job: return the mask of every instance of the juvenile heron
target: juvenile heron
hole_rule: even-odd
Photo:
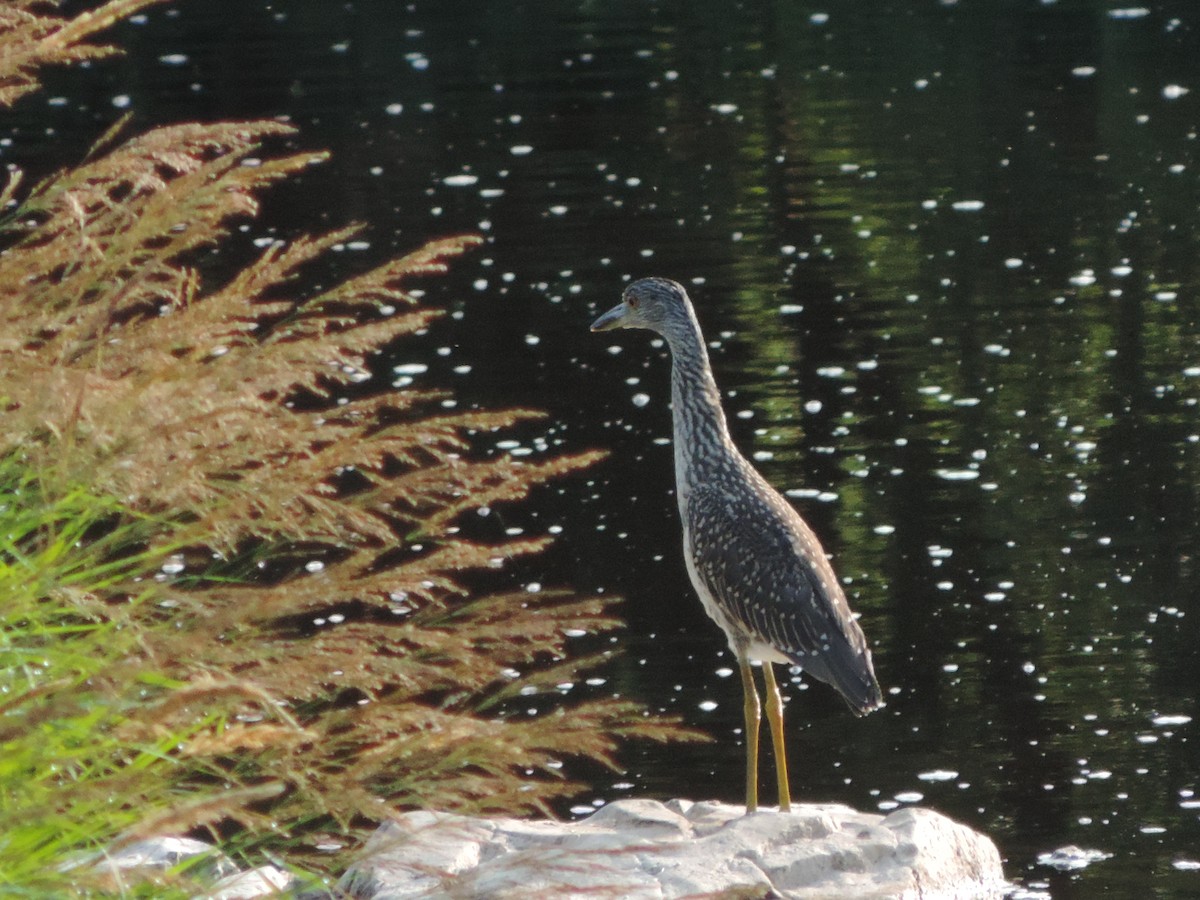
[[[721,627],[738,662],[743,686],[747,754],[746,811],[757,809],[758,745],[761,708],[749,660],[761,660],[766,690],[766,710],[775,755],[780,810],[790,810],[781,698],[771,664],[795,665],[837,689],[858,716],[882,706],[882,697],[873,669],[870,650],[817,537],[789,503],[776,492],[735,447],[729,433],[701,331],[687,292],[678,283],[662,278],[644,278],[625,288],[621,303],[598,318],[591,327],[594,332],[618,328],[645,328],[660,334],[670,346],[676,488],[683,529],[685,562],[692,582],[708,615]]]

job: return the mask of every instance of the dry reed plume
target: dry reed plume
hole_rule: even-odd
[[[484,545],[464,539],[455,523],[463,510],[524,499],[535,486],[588,466],[599,454],[565,455],[534,463],[472,455],[470,435],[504,428],[536,414],[522,411],[446,412],[424,391],[365,390],[378,349],[425,329],[440,311],[419,307],[406,286],[479,242],[471,235],[436,241],[314,296],[304,296],[303,268],[357,229],[277,243],[222,285],[196,267],[197,252],[220,244],[232,222],[256,214],[258,191],[322,159],[321,154],[258,157],[291,128],[271,121],[166,127],[92,153],[86,161],[26,190],[14,172],[5,194],[4,251],[0,256],[0,397],[6,424],[0,450],[38,474],[47,492],[65,484],[120,501],[112,521],[137,521],[140,551],[157,552],[158,580],[79,586],[69,600],[82,620],[116,622],[136,635],[135,654],[108,667],[89,687],[137,702],[115,727],[130,747],[162,743],[186,792],[167,802],[162,791],[115,761],[101,786],[145,817],[126,837],[236,821],[252,831],[344,832],[382,818],[389,804],[513,813],[575,790],[559,776],[558,760],[568,755],[606,762],[625,736],[665,739],[679,732],[622,700],[596,700],[538,718],[507,718],[503,701],[524,685],[552,686],[588,663],[567,658],[564,630],[602,631],[616,625],[599,600],[510,590],[469,598],[461,577],[543,549],[546,537]],[[0,105],[36,89],[36,68],[103,53],[78,41],[149,0],[120,0],[68,23],[42,11],[46,4],[22,0],[0,11]],[[39,716],[72,708],[75,683],[39,687]],[[347,613],[340,623],[310,628],[314,616],[334,608]]]

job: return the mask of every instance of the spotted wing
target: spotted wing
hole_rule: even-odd
[[[837,579],[814,533],[783,498],[761,481],[762,490],[731,493],[713,488],[700,488],[689,495],[686,512],[694,571],[731,623],[740,627],[747,647],[757,643],[767,643],[815,677],[836,687],[855,710],[862,714],[880,705],[882,700],[863,632],[852,614]]]

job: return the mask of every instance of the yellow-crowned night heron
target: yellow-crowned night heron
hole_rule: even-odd
[[[767,716],[775,754],[780,810],[790,810],[781,700],[771,663],[794,665],[836,688],[859,716],[882,705],[882,697],[873,669],[870,650],[818,539],[806,523],[738,451],[730,437],[698,321],[686,292],[680,284],[663,278],[645,278],[625,288],[621,303],[598,318],[591,327],[596,332],[620,327],[650,329],[665,338],[671,350],[676,488],[683,528],[685,560],[690,577],[708,615],[722,628],[738,661],[743,685],[747,753],[746,800],[748,812],[757,809],[757,770],[760,706],[749,660],[761,660],[765,680]]]

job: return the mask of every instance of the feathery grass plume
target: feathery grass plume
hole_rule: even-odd
[[[111,0],[93,11],[81,14],[69,20],[38,12],[52,6],[51,0],[7,0],[0,8],[0,106],[9,106],[22,96],[38,88],[37,71],[46,65],[63,65],[107,56],[116,52],[115,48],[82,43],[116,22],[163,0]]]
[[[166,829],[238,833],[244,850],[258,842],[292,859],[308,856],[320,833],[358,837],[394,805],[483,812],[533,810],[578,789],[561,775],[561,760],[575,755],[610,765],[620,739],[689,737],[674,721],[652,721],[630,703],[598,699],[533,718],[508,716],[509,700],[523,689],[548,692],[596,661],[569,654],[566,635],[616,627],[606,601],[554,592],[513,592],[503,575],[508,561],[543,550],[549,539],[537,536],[488,544],[467,540],[456,523],[465,510],[524,499],[540,485],[590,466],[601,454],[562,455],[537,462],[472,454],[471,437],[537,418],[522,410],[445,412],[438,392],[373,387],[372,362],[383,347],[418,336],[441,312],[418,306],[410,280],[443,272],[449,260],[480,242],[472,235],[437,240],[311,297],[303,292],[303,269],[358,228],[274,243],[222,285],[194,264],[198,251],[220,245],[234,222],[256,213],[258,191],[324,158],[321,154],[272,155],[264,149],[293,132],[277,122],[171,126],[96,149],[85,161],[26,190],[12,179],[0,233],[0,398],[6,421],[0,440],[0,664],[4,703],[0,739],[0,886],[35,883],[53,893],[64,853]],[[147,4],[118,0],[70,23],[37,13],[44,5],[21,1],[0,13],[0,106],[35,88],[36,66],[97,54],[79,41],[111,18]]]

